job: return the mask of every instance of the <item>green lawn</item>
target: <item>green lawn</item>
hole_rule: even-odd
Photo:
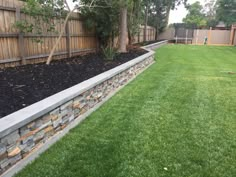
[[[121,91],[97,111],[90,116],[81,124],[34,162],[16,176],[21,177],[120,177],[225,177],[236,177],[236,74],[229,74],[223,71],[236,71],[236,47],[220,47],[173,45],[169,45],[157,50],[157,62]]]

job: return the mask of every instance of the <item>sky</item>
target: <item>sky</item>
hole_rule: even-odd
[[[187,11],[184,6],[185,5],[181,5],[177,7],[176,10],[171,10],[169,20],[169,24],[174,23],[181,23],[183,18],[187,15]],[[191,4],[197,1],[201,2],[202,5],[204,5],[205,0],[188,0],[188,3]]]

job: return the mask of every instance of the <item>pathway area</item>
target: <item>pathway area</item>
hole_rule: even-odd
[[[90,116],[81,124],[20,173],[16,176],[18,177],[101,177],[196,177],[233,177],[236,173],[236,76],[236,47],[217,47],[177,45],[169,45],[157,50],[156,58],[157,62],[121,91],[97,111]]]

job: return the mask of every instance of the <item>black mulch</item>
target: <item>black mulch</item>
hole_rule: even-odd
[[[133,48],[127,53],[123,53],[117,56],[114,61],[104,61],[102,54],[98,54],[92,53],[70,59],[61,60],[52,62],[49,66],[43,63],[41,64],[29,65],[21,66],[13,68],[9,68],[0,70],[0,118],[32,104],[61,91],[77,84],[101,73],[122,64],[139,56],[147,52],[146,51],[138,48]]]

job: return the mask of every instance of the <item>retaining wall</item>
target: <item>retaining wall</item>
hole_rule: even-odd
[[[143,49],[154,50],[159,48],[163,46],[164,45],[168,44],[168,40],[165,40],[157,43],[155,43],[148,45],[147,44],[144,48],[143,46]]]
[[[90,114],[100,106],[120,89],[128,83],[144,70],[154,63],[154,52],[149,50],[149,52],[141,56],[115,68],[101,74],[81,83],[63,91],[25,108],[18,111],[1,119],[0,120],[0,175],[5,176],[11,176],[20,170],[30,162],[36,158],[39,154],[43,152],[59,139],[66,134],[69,130],[77,125]],[[167,43],[167,41],[154,44],[147,46],[147,50],[151,48],[157,48]]]

